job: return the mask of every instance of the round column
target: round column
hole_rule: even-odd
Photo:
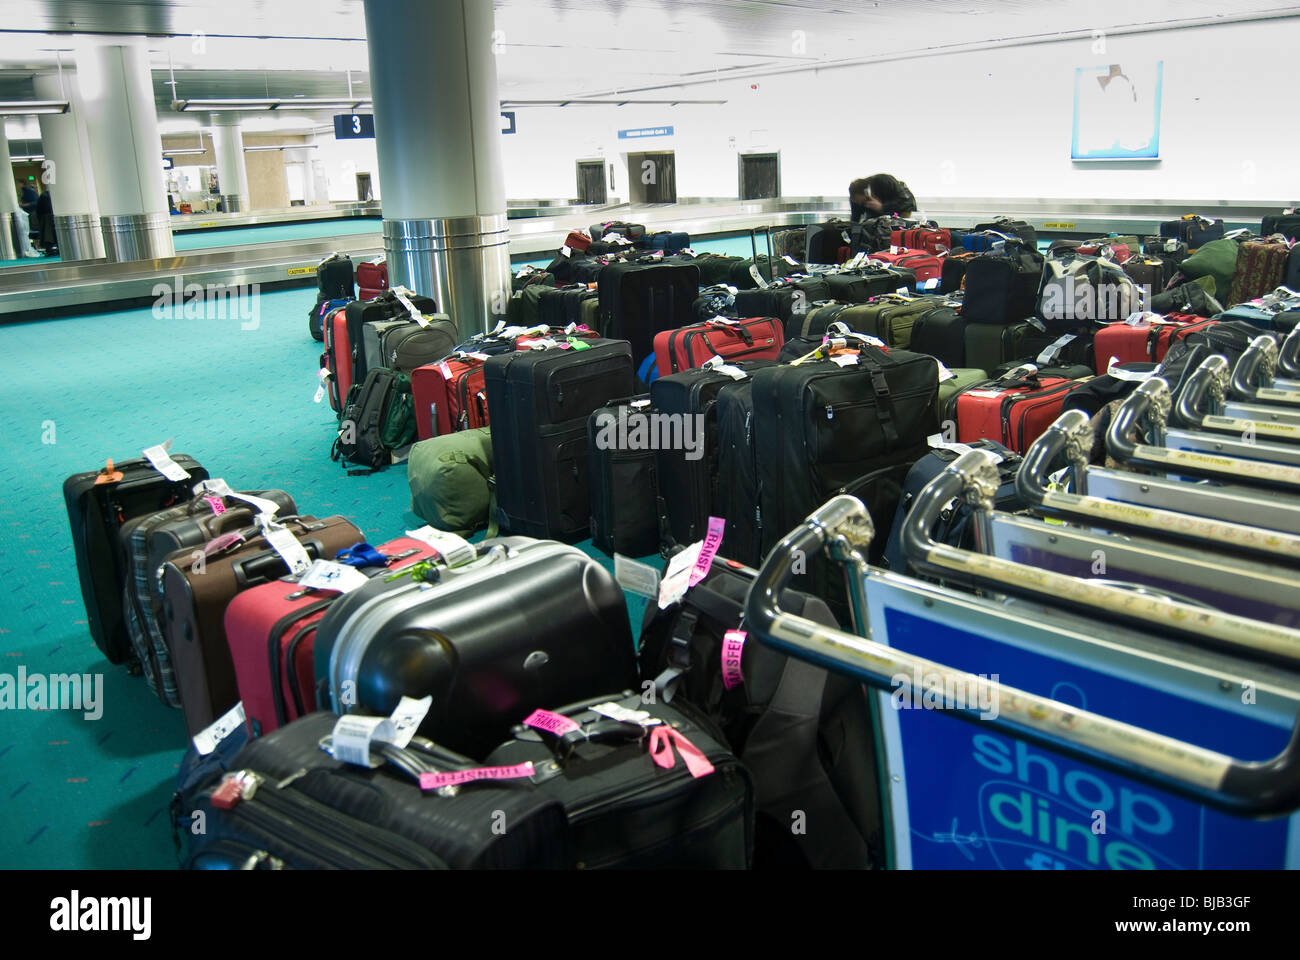
[[[4,131],[4,118],[0,115],[0,260],[13,260],[19,258],[21,247],[16,238],[17,225],[13,216],[14,212],[20,209],[7,137]]]
[[[161,163],[162,147],[157,121],[148,51],[143,40],[124,44],[90,44],[77,53],[77,75],[90,147],[106,259],[115,262],[173,257],[175,252],[171,234],[165,180]]]
[[[69,111],[63,115],[39,115],[43,152],[49,165],[43,176],[47,178],[55,213],[54,219],[61,260],[66,262],[104,258],[105,254],[92,170],[91,154],[82,105],[76,91],[76,78],[65,73],[61,83],[58,74],[37,75],[34,80],[36,98],[43,100],[70,100]]]
[[[503,315],[510,292],[509,238],[501,160],[499,106],[495,68],[492,5],[481,0],[423,0],[417,4],[366,0],[365,7],[384,224],[383,233],[391,281],[434,298],[464,334],[490,329]]]
[[[224,210],[228,213],[239,213],[249,209],[249,192],[243,140],[238,115],[214,114],[210,130]]]

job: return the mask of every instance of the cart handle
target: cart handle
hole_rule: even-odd
[[[1279,350],[1275,339],[1268,335],[1261,335],[1253,340],[1233,368],[1228,389],[1230,397],[1241,400],[1281,406],[1300,406],[1300,390],[1281,388],[1274,385],[1277,369]]]
[[[1163,446],[1165,427],[1172,403],[1168,383],[1157,377],[1144,382],[1123,402],[1113,418],[1106,438],[1108,453],[1121,462],[1166,472],[1216,479],[1236,484],[1249,483],[1300,493],[1300,467],[1195,451],[1173,449]],[[1153,444],[1132,440],[1135,429],[1140,437],[1147,436]]]
[[[1188,378],[1174,405],[1172,419],[1175,425],[1222,434],[1235,434],[1241,437],[1255,437],[1262,441],[1280,442],[1286,444],[1300,444],[1300,424],[1282,423],[1223,416],[1222,411],[1230,377],[1228,362],[1222,355],[1213,355],[1206,358]]]
[[[1287,378],[1300,378],[1300,324],[1297,324],[1284,339],[1279,350],[1278,359],[1278,369]]]
[[[1087,413],[1076,409],[1064,413],[1029,447],[1015,481],[1018,494],[1034,507],[1044,512],[1106,527],[1144,533],[1157,537],[1171,537],[1257,555],[1269,562],[1300,565],[1300,536],[1250,525],[1217,520],[1091,496],[1086,494],[1087,453],[1092,447],[1093,433]],[[1049,489],[1047,473],[1062,455],[1073,469],[1077,494]]]
[[[785,538],[768,555],[746,599],[747,627],[766,643],[790,655],[853,677],[882,690],[913,689],[915,676],[949,690],[987,690],[998,707],[997,716],[982,720],[979,705],[944,702],[957,717],[1065,754],[1237,815],[1261,818],[1288,814],[1300,805],[1300,717],[1283,752],[1267,761],[1244,761],[989,680],[781,611],[778,598],[789,582],[795,557],[828,547],[845,568],[862,629],[866,629],[863,582],[868,573],[864,553],[874,532],[866,509],[857,498],[841,495],[825,504]]]

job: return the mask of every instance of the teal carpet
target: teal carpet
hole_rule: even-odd
[[[379,219],[353,219],[274,224],[224,229],[194,230],[173,235],[175,250],[179,252],[247,244],[305,240],[336,236],[378,233],[382,230]]]
[[[348,477],[328,456],[335,418],[327,403],[313,404],[319,348],[305,331],[305,308],[312,291],[300,288],[262,294],[258,328],[243,331],[238,320],[157,319],[148,308],[0,327],[0,354],[20,361],[7,365],[0,400],[15,416],[0,442],[0,570],[5,598],[0,604],[0,673],[103,673],[104,708],[97,721],[69,711],[7,711],[0,728],[0,865],[12,868],[171,868],[175,863],[167,810],[177,765],[188,741],[181,713],[160,704],[142,680],[103,660],[88,633],[61,488],[64,477],[103,465],[105,458],[135,458],[143,448],[174,437],[173,450],[190,454],[237,489],[282,487],[294,495],[303,513],[346,515],[376,544],[423,523],[411,513],[404,465],[367,477]],[[644,601],[628,598],[634,624],[639,624]],[[611,561],[582,544],[612,569]]]

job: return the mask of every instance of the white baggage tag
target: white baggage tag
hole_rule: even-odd
[[[373,717],[348,714],[339,717],[332,732],[332,756],[339,761],[367,767],[382,766],[383,761],[372,761],[369,753],[372,742],[385,742],[404,748],[409,744],[427,713],[432,701],[431,695],[418,700],[404,696],[390,717]]]
[[[987,389],[979,389],[977,390],[971,390],[965,395],[991,399],[997,399],[1003,396],[1002,391]]]
[[[212,753],[220,742],[245,722],[245,712],[241,701],[232,708],[208,726],[195,735],[192,739],[193,744],[200,755],[206,756]]]
[[[859,360],[859,355],[855,354],[842,354],[828,358],[834,363],[841,367],[845,367],[858,364]]]
[[[313,403],[320,403],[323,399],[326,393],[326,384],[330,376],[328,368],[320,368],[318,372],[318,386],[313,399]]]
[[[751,264],[749,270],[749,274],[761,290],[765,289],[769,286],[769,282],[764,279],[757,264]]]
[[[942,383],[957,376],[941,362],[936,360],[938,365],[939,377],[939,382]]]
[[[238,499],[255,507],[260,515],[270,518],[275,516],[279,507],[272,501],[258,497],[233,491],[222,478],[210,478],[197,485],[194,490],[195,495],[199,495],[201,490],[218,497]]]
[[[1078,338],[1076,334],[1065,334],[1052,343],[1047,346],[1037,358],[1036,363],[1042,365],[1050,364],[1070,342]]]
[[[314,561],[310,569],[298,581],[298,587],[325,590],[331,590],[347,593],[370,582],[370,579],[353,566],[326,560],[319,559]]]
[[[257,520],[268,543],[285,562],[292,576],[298,578],[310,568],[312,561],[305,548],[289,530],[274,521],[273,516],[264,513],[258,515]]]
[[[392,291],[398,300],[407,311],[411,318],[413,320],[422,326],[427,326],[427,322],[419,311],[414,306],[406,294],[411,292],[403,287],[393,287]]]
[[[790,265],[798,267],[798,262],[788,255],[782,255],[782,259]]]
[[[587,708],[596,713],[621,722],[634,723],[644,726],[660,725],[663,721],[650,715],[649,711],[637,710],[632,710],[613,702],[608,702],[591,706]]]
[[[171,459],[169,452],[173,441],[169,438],[165,443],[148,448],[143,451],[143,456],[161,473],[169,480],[178,481],[189,478],[190,474]]]
[[[736,380],[743,380],[748,376],[743,370],[736,366],[727,364],[723,358],[716,355],[703,363],[700,368],[717,372],[731,377]]]
[[[1106,374],[1121,381],[1140,382],[1147,380],[1157,375],[1156,371],[1140,371],[1124,370],[1119,367],[1120,362],[1117,357],[1112,356],[1109,361]]]
[[[923,290],[932,290],[937,288],[941,282],[941,278],[937,277],[933,277],[923,282],[920,286]]]
[[[660,571],[654,567],[631,559],[615,552],[614,559],[615,580],[627,591],[649,598],[658,597],[660,582]]]
[[[560,253],[562,257],[566,258],[570,258],[572,252],[570,247],[566,244],[560,248]]]
[[[473,561],[477,556],[476,548],[467,541],[453,533],[436,529],[428,525],[413,531],[406,531],[406,536],[425,542],[435,550],[450,567],[457,567]]]
[[[659,586],[659,609],[665,609],[681,599],[690,586],[690,578],[704,545],[702,540],[687,547],[672,558]]]

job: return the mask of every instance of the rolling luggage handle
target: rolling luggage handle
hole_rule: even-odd
[[[1279,350],[1278,361],[1278,369],[1282,376],[1289,379],[1300,379],[1300,325],[1297,325],[1283,341]]]
[[[1099,526],[1148,534],[1156,538],[1166,536],[1252,554],[1272,562],[1300,565],[1300,538],[1274,530],[1180,513],[1087,495],[1088,454],[1094,443],[1088,414],[1076,409],[1065,412],[1029,447],[1015,481],[1017,493],[1037,511]],[[1049,489],[1048,472],[1062,454],[1071,467],[1077,493],[1068,493]]]
[[[1252,438],[1245,443],[1253,443],[1254,439],[1291,445],[1300,444],[1300,424],[1245,419],[1222,415],[1229,379],[1228,361],[1218,354],[1207,357],[1188,378],[1173,407],[1171,419],[1175,426],[1219,434],[1230,434]]]
[[[1282,380],[1282,386],[1275,385],[1275,379],[1279,357],[1279,348],[1275,339],[1265,334],[1254,339],[1233,368],[1228,387],[1229,396],[1233,399],[1248,402],[1300,407],[1300,383]],[[1300,329],[1299,324],[1288,337],[1286,343],[1300,345],[1300,338],[1296,337]]]
[[[769,554],[746,600],[746,619],[752,632],[768,644],[799,658],[854,677],[883,690],[894,692],[898,679],[924,675],[942,677],[944,689],[972,689],[975,683],[991,689],[1000,707],[996,718],[981,721],[978,704],[952,707],[958,717],[1008,734],[1241,816],[1266,817],[1288,814],[1300,804],[1300,717],[1283,752],[1266,762],[1243,761],[1143,729],[978,677],[781,611],[777,598],[789,582],[795,557],[826,548],[844,565],[858,622],[866,623],[862,580],[868,574],[864,554],[874,532],[866,508],[855,498],[840,495],[819,508]],[[996,468],[985,450],[963,455],[969,466],[972,456],[993,470],[996,490]],[[936,497],[912,510],[913,518],[924,511],[933,517]]]
[[[1135,466],[1239,484],[1244,482],[1273,487],[1300,494],[1300,467],[1223,455],[1163,447],[1168,418],[1172,403],[1169,386],[1165,380],[1155,377],[1144,382],[1126,399],[1114,416],[1106,437],[1107,451],[1117,460]],[[1145,435],[1151,443],[1142,441]]]

